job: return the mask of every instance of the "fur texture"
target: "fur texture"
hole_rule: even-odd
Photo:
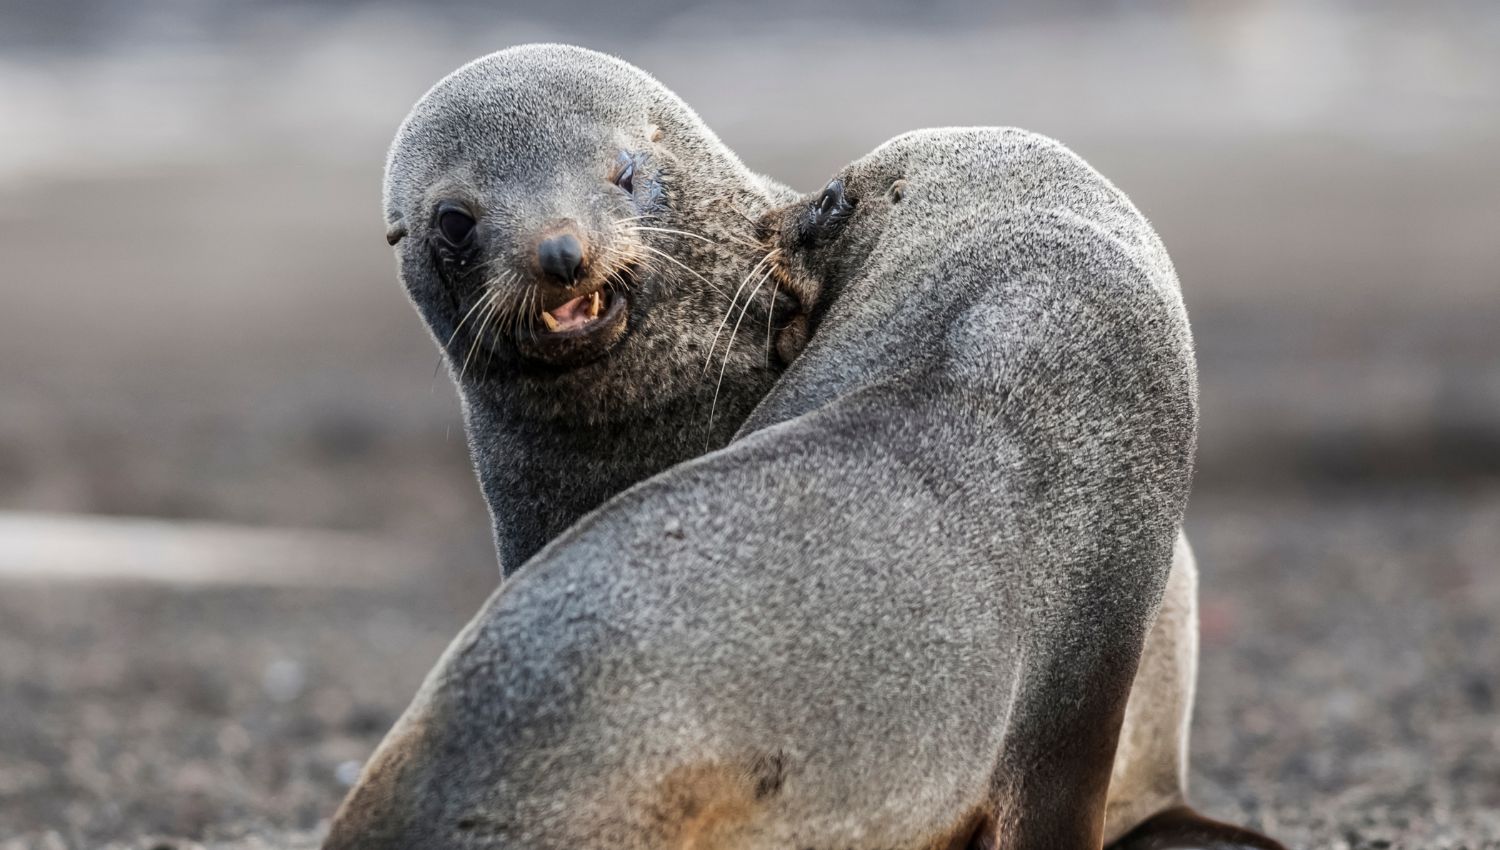
[[[1198,573],[1195,558],[1185,537],[1178,538],[1164,599],[1152,624],[1129,698],[1113,767],[1106,812],[1105,843],[1112,843],[1153,816],[1187,804],[1188,743],[1196,680],[1198,641]]]
[[[327,848],[551,847],[880,848],[1099,846],[1116,737],[1147,631],[1162,596],[1188,490],[1196,424],[1195,375],[1186,318],[1170,263],[1151,229],[1119,191],[1057,143],[1015,130],[968,129],[911,133],[884,145],[840,174],[848,207],[807,227],[808,203],[767,219],[780,248],[776,277],[801,294],[819,293],[807,349],[759,406],[733,444],[632,487],[555,539],[494,596],[449,649],[339,812]]]
[[[780,363],[765,350],[764,335],[715,335],[720,318],[730,311],[735,288],[758,258],[753,219],[793,193],[747,169],[680,99],[648,74],[618,59],[575,47],[531,44],[474,60],[439,82],[416,104],[396,135],[387,162],[384,208],[406,289],[446,356],[462,397],[471,452],[491,512],[502,569],[510,573],[549,540],[608,497],[665,468],[723,444],[780,373]],[[538,281],[537,240],[560,229],[576,233],[585,245],[592,276],[629,304],[623,336],[597,359],[563,368],[524,356],[543,331],[538,320],[550,289]],[[477,222],[470,242],[459,249],[444,241],[437,222],[445,208],[459,208]],[[766,292],[739,302],[753,326],[766,326],[771,300]],[[615,183],[626,163],[633,167],[628,191]]]

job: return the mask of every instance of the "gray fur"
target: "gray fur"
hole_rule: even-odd
[[[472,455],[492,515],[502,568],[508,572],[605,498],[671,465],[724,444],[781,371],[764,349],[764,335],[741,335],[730,349],[726,334],[710,358],[716,325],[731,308],[732,295],[756,259],[753,218],[793,196],[791,191],[749,171],[679,98],[646,73],[618,59],[576,47],[532,44],[495,53],[465,65],[435,85],[415,106],[393,141],[387,165],[383,208],[407,290],[441,347],[461,393]],[[483,295],[500,288],[505,300],[522,298],[535,236],[562,219],[576,221],[605,259],[635,257],[643,263],[630,293],[629,331],[621,343],[599,360],[565,371],[534,367],[518,356],[514,340],[534,331],[535,309],[523,312],[523,323],[483,322],[473,309]],[[444,257],[433,232],[436,204],[456,197],[480,210],[477,263]],[[610,185],[608,177],[621,151],[648,153],[643,204]],[[768,297],[741,299],[752,326],[766,326]],[[683,231],[695,236],[631,228],[632,224]],[[724,391],[714,398],[722,362]]]
[[[1098,846],[1115,737],[1148,626],[1161,597],[1188,490],[1197,420],[1191,341],[1174,274],[1151,228],[1112,185],[1057,143],[1015,130],[970,129],[912,133],[887,143],[840,174],[857,205],[836,237],[809,247],[785,241],[802,203],[771,219],[788,287],[821,294],[810,344],[730,445],[628,489],[553,541],[495,595],[451,646],[339,812],[327,848],[480,847],[938,848],[997,837],[1004,846]]]
[[[1195,558],[1185,536],[1179,536],[1164,597],[1149,632],[1129,698],[1114,759],[1106,809],[1105,843],[1112,843],[1154,816],[1187,804],[1188,745],[1198,659],[1198,576]]]

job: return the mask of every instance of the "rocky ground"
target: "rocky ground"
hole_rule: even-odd
[[[1500,486],[1456,493],[1404,487],[1320,492],[1203,494],[1193,506],[1190,527],[1203,568],[1203,657],[1193,754],[1195,798],[1215,815],[1251,823],[1301,848],[1500,848]],[[368,589],[179,587],[6,582],[0,601],[0,832],[13,837],[0,847],[294,847],[311,844],[357,770],[437,655],[491,584],[480,539],[466,555],[414,566],[411,575]]]

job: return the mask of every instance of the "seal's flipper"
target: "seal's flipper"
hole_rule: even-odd
[[[1151,818],[1110,846],[1109,850],[1217,850],[1287,850],[1281,843],[1251,830],[1207,818],[1189,807],[1181,806],[1163,812]]]
[[[1007,724],[1016,730],[1002,758],[1003,767],[999,799],[999,850],[1082,850],[1102,847],[1112,766],[1136,662],[1130,646],[1105,646],[1088,659],[1079,652],[1030,667],[1035,684],[1018,690],[1018,704],[1036,708],[1012,716]],[[1070,719],[1062,720],[1062,705]]]

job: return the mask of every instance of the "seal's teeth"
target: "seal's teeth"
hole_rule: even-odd
[[[541,317],[544,323],[550,331],[556,331],[559,326],[558,322],[549,312],[545,310],[541,312]]]
[[[597,318],[601,308],[602,299],[599,291],[595,291],[592,296],[589,314],[591,318]]]

